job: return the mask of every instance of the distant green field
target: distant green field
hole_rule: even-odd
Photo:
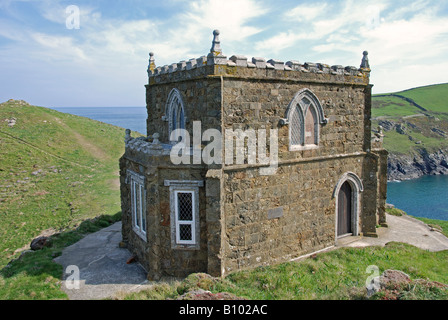
[[[405,134],[400,134],[394,130],[385,132],[384,147],[390,152],[396,154],[409,154],[423,148],[430,152],[442,148],[446,148],[448,144],[447,138],[436,132],[443,132],[448,133],[448,84],[441,84],[417,88],[394,93],[374,95],[372,99],[372,127],[376,128],[379,122],[387,120],[397,124],[401,124],[405,130]],[[412,100],[408,101],[398,96]],[[415,105],[416,103],[420,108]]]
[[[441,113],[448,113],[448,83],[444,84],[426,86],[404,91],[397,93],[413,100],[418,104],[423,106],[427,109],[432,112]]]
[[[421,110],[409,103],[397,97],[391,96],[385,97],[374,97],[372,103],[372,117],[376,118],[377,117],[385,116],[390,117],[399,117],[408,116],[421,113]]]
[[[393,95],[399,95],[411,99],[416,103],[426,109],[431,113],[448,113],[448,83],[442,84],[421,87],[387,94],[378,94],[373,96],[373,109],[372,114],[374,117],[381,116],[406,116],[423,112],[408,102]]]

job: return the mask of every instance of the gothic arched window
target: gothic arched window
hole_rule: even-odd
[[[183,101],[181,93],[177,89],[173,89],[169,94],[166,106],[166,116],[165,116],[169,123],[168,134],[171,138],[171,134],[174,130],[181,129],[186,129],[186,121],[185,110]],[[176,141],[171,142],[176,142],[180,140],[180,137],[178,136],[179,139]]]
[[[308,89],[304,89],[297,93],[293,100],[291,102],[288,107],[286,116],[289,124],[289,141],[290,151],[307,149],[319,146],[319,139],[320,125],[326,124],[327,120],[324,115],[322,107],[317,97]]]

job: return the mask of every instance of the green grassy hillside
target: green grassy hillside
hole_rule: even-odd
[[[52,258],[58,255],[64,247],[77,241],[85,234],[96,230],[120,219],[121,215],[119,187],[119,173],[118,160],[124,151],[124,129],[89,119],[72,115],[41,107],[31,106],[27,102],[11,100],[0,104],[0,291],[0,299],[33,299],[64,298],[65,294],[57,288],[62,272],[62,267],[52,262]],[[38,236],[55,234],[49,247],[35,253],[23,255],[29,247],[31,241]],[[4,268],[11,260],[15,261]]]
[[[421,87],[404,91],[397,93],[406,97],[411,99],[420,105],[424,106],[430,112],[446,114],[448,113],[448,103],[447,99],[448,91],[448,83],[443,84]]]
[[[0,236],[3,240],[0,244],[0,266],[13,258],[35,238],[45,231],[58,231],[74,227],[83,220],[97,216],[117,213],[120,209],[118,174],[118,160],[124,151],[124,130],[120,128],[85,118],[59,112],[46,108],[30,106],[25,103],[15,101],[0,104]],[[13,126],[9,125],[11,119],[16,119]]]
[[[378,125],[382,125],[385,130],[384,147],[391,153],[405,155],[412,154],[419,149],[424,149],[430,153],[440,149],[448,148],[448,84],[441,84],[416,88],[400,92],[374,95],[372,101],[372,126],[375,130]]]
[[[124,151],[124,129],[89,119],[59,112],[51,109],[29,105],[25,102],[12,100],[0,104],[0,269],[4,268],[0,274],[0,299],[18,299],[37,298],[41,299],[64,296],[56,285],[62,274],[61,267],[50,261],[61,252],[63,247],[77,241],[87,232],[94,231],[120,219],[119,173],[118,160]],[[50,248],[32,254],[20,255],[28,249],[31,241],[41,235],[58,234],[62,235],[53,237],[54,243]],[[7,262],[21,257],[5,269]]]

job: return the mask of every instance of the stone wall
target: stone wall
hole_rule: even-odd
[[[258,166],[244,165],[226,166],[224,178],[224,207],[226,238],[224,244],[225,272],[283,261],[334,245],[336,241],[336,201],[333,196],[337,184],[343,173],[352,172],[359,176],[365,184],[364,194],[376,197],[376,162],[368,161],[368,153],[370,146],[370,131],[364,129],[370,120],[370,105],[366,95],[370,95],[370,88],[362,77],[350,82],[345,77],[320,74],[299,73],[293,81],[286,72],[271,70],[270,77],[262,77],[257,74],[259,70],[243,70],[240,74],[237,67],[234,75],[223,78],[223,125],[225,129],[279,128],[279,168],[274,176],[260,176]],[[309,150],[289,151],[289,126],[278,126],[280,120],[285,117],[286,110],[296,93],[305,88],[311,90],[319,99],[328,120],[327,125],[321,125],[319,147]],[[360,198],[361,215],[358,221],[360,231],[375,233],[376,203],[365,200],[363,194]],[[374,178],[368,175],[373,170]]]
[[[208,77],[209,73],[213,72],[213,67],[207,66],[203,67],[188,71],[184,71],[172,74],[161,75],[156,82],[153,78],[151,84],[146,86],[146,92],[148,113],[147,126],[148,135],[159,133],[161,142],[169,143],[168,130],[168,121],[162,119],[166,115],[166,108],[167,98],[172,89],[178,89],[182,96],[187,120],[186,129],[192,133],[193,121],[201,120],[204,131],[211,128],[220,129],[221,121],[221,83],[219,78],[214,78]]]
[[[200,237],[199,249],[184,248],[178,249],[173,249],[171,243],[172,235],[170,211],[170,188],[164,185],[166,180],[200,180],[205,181],[205,171],[201,167],[169,165],[169,156],[152,157],[152,156],[143,157],[137,153],[128,150],[120,160],[122,204],[123,214],[123,239],[142,265],[148,272],[148,278],[156,280],[163,276],[181,277],[196,272],[207,272],[208,258],[208,242],[206,205],[199,205]],[[132,228],[131,197],[130,186],[126,178],[128,169],[145,176],[147,228],[146,242],[134,232]],[[206,204],[205,188],[199,188],[199,203]]]
[[[310,161],[294,164],[280,165],[276,175],[268,176],[260,176],[257,169],[226,170],[225,181],[226,200],[224,209],[225,213],[226,238],[224,250],[226,273],[244,268],[284,261],[334,245],[335,241],[336,208],[333,196],[335,187],[339,179],[345,172],[352,171],[358,175],[362,175],[363,156],[354,156],[341,159],[331,159],[316,161]]]

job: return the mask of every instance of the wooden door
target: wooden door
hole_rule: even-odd
[[[352,233],[351,227],[352,205],[352,189],[349,183],[345,182],[341,187],[339,192],[338,199],[338,228],[337,233],[339,237],[343,235]]]

